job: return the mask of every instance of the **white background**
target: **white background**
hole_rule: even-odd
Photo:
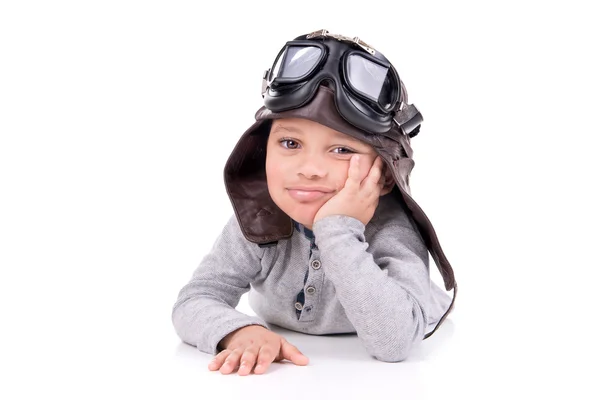
[[[43,398],[264,398],[461,398],[471,394],[487,398],[523,398],[548,394],[573,398],[597,398],[598,318],[598,163],[599,107],[598,14],[588,2],[369,1],[352,4],[340,1],[269,2],[121,1],[2,1],[0,11],[0,399]],[[416,165],[411,178],[413,195],[432,221],[460,284],[456,310],[443,327],[404,363],[388,364],[369,359],[356,337],[314,337],[281,331],[312,360],[308,367],[278,364],[265,376],[225,376],[207,371],[210,356],[180,342],[172,327],[169,312],[180,291],[232,212],[221,178],[227,156],[261,104],[261,75],[287,40],[320,28],[361,38],[383,52],[395,64],[408,89],[409,98],[425,115],[421,133],[413,141]],[[240,309],[249,312],[244,296]]]

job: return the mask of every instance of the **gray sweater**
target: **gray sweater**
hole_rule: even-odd
[[[414,224],[390,194],[381,198],[373,219],[366,226],[356,219],[340,215],[326,217],[313,225],[316,248],[307,236],[295,230],[291,238],[279,241],[275,247],[260,247],[244,238],[236,218],[232,216],[211,250],[203,259],[190,280],[181,290],[173,308],[172,319],[176,332],[182,340],[207,353],[216,354],[218,343],[229,333],[243,326],[257,324],[268,328],[267,323],[310,334],[356,333],[369,354],[382,361],[394,362],[406,359],[413,347],[441,317],[450,304],[450,297],[430,279],[428,252]],[[250,305],[258,317],[247,316],[235,309],[241,296],[249,290]],[[304,295],[304,303],[299,305],[297,297],[301,290]]]

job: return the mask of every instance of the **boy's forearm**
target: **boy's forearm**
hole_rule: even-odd
[[[190,280],[180,291],[172,312],[172,322],[179,337],[185,342],[195,346],[203,352],[215,353],[219,343],[226,335],[244,326],[256,324],[267,327],[264,322],[258,318],[249,316],[235,310],[242,295],[250,290],[250,283],[261,268],[260,256],[262,252],[258,247],[248,243],[241,234],[236,218],[232,216],[210,251],[203,259]]]
[[[401,361],[408,356],[414,344],[422,340],[427,320],[419,300],[428,292],[429,279],[427,267],[421,259],[408,248],[402,248],[403,244],[395,241],[394,257],[387,257],[377,260],[383,265],[378,265],[372,254],[366,251],[369,245],[364,239],[364,225],[358,220],[343,216],[333,216],[316,223],[313,228],[326,275],[335,287],[338,299],[369,353],[378,359],[391,362]],[[398,232],[405,228],[398,227]]]
[[[199,297],[195,297],[176,305],[173,309],[172,316],[172,321],[176,331],[182,341],[197,347],[201,351],[211,354],[216,354],[219,350],[218,345],[227,335],[245,326],[252,325],[260,325],[267,328],[266,324],[259,318],[249,316],[238,311],[226,304],[220,303],[212,299]]]

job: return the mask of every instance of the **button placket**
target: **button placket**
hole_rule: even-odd
[[[318,248],[315,243],[315,238],[313,232],[294,221],[295,229],[304,236],[309,242],[308,267],[305,272],[303,289],[297,295],[293,305],[297,319],[301,322],[309,322],[314,320],[314,312],[312,312],[314,305],[318,303],[318,294],[316,295],[316,290],[315,285],[310,283],[312,281],[318,282],[322,280],[321,274],[319,270],[321,267],[321,263],[318,259],[319,253]]]
[[[314,249],[311,255],[311,259],[309,261],[309,267],[307,281],[306,279],[304,290],[305,295],[304,300],[303,309],[299,318],[299,322],[309,322],[315,319],[316,306],[318,305],[320,297],[319,289],[322,285],[324,277],[321,261],[319,259],[319,253],[318,249]]]

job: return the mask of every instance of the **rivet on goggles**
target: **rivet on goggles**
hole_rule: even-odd
[[[278,55],[271,69],[267,70],[263,76],[263,95],[266,107],[275,112],[279,112],[300,107],[311,100],[320,84],[325,80],[331,81],[335,86],[335,100],[338,109],[343,118],[353,125],[365,131],[377,134],[387,133],[396,123],[403,134],[413,137],[418,133],[423,117],[414,105],[406,105],[401,102],[403,88],[395,68],[383,55],[358,38],[350,38],[342,35],[332,34],[325,30],[320,30],[287,42]]]

